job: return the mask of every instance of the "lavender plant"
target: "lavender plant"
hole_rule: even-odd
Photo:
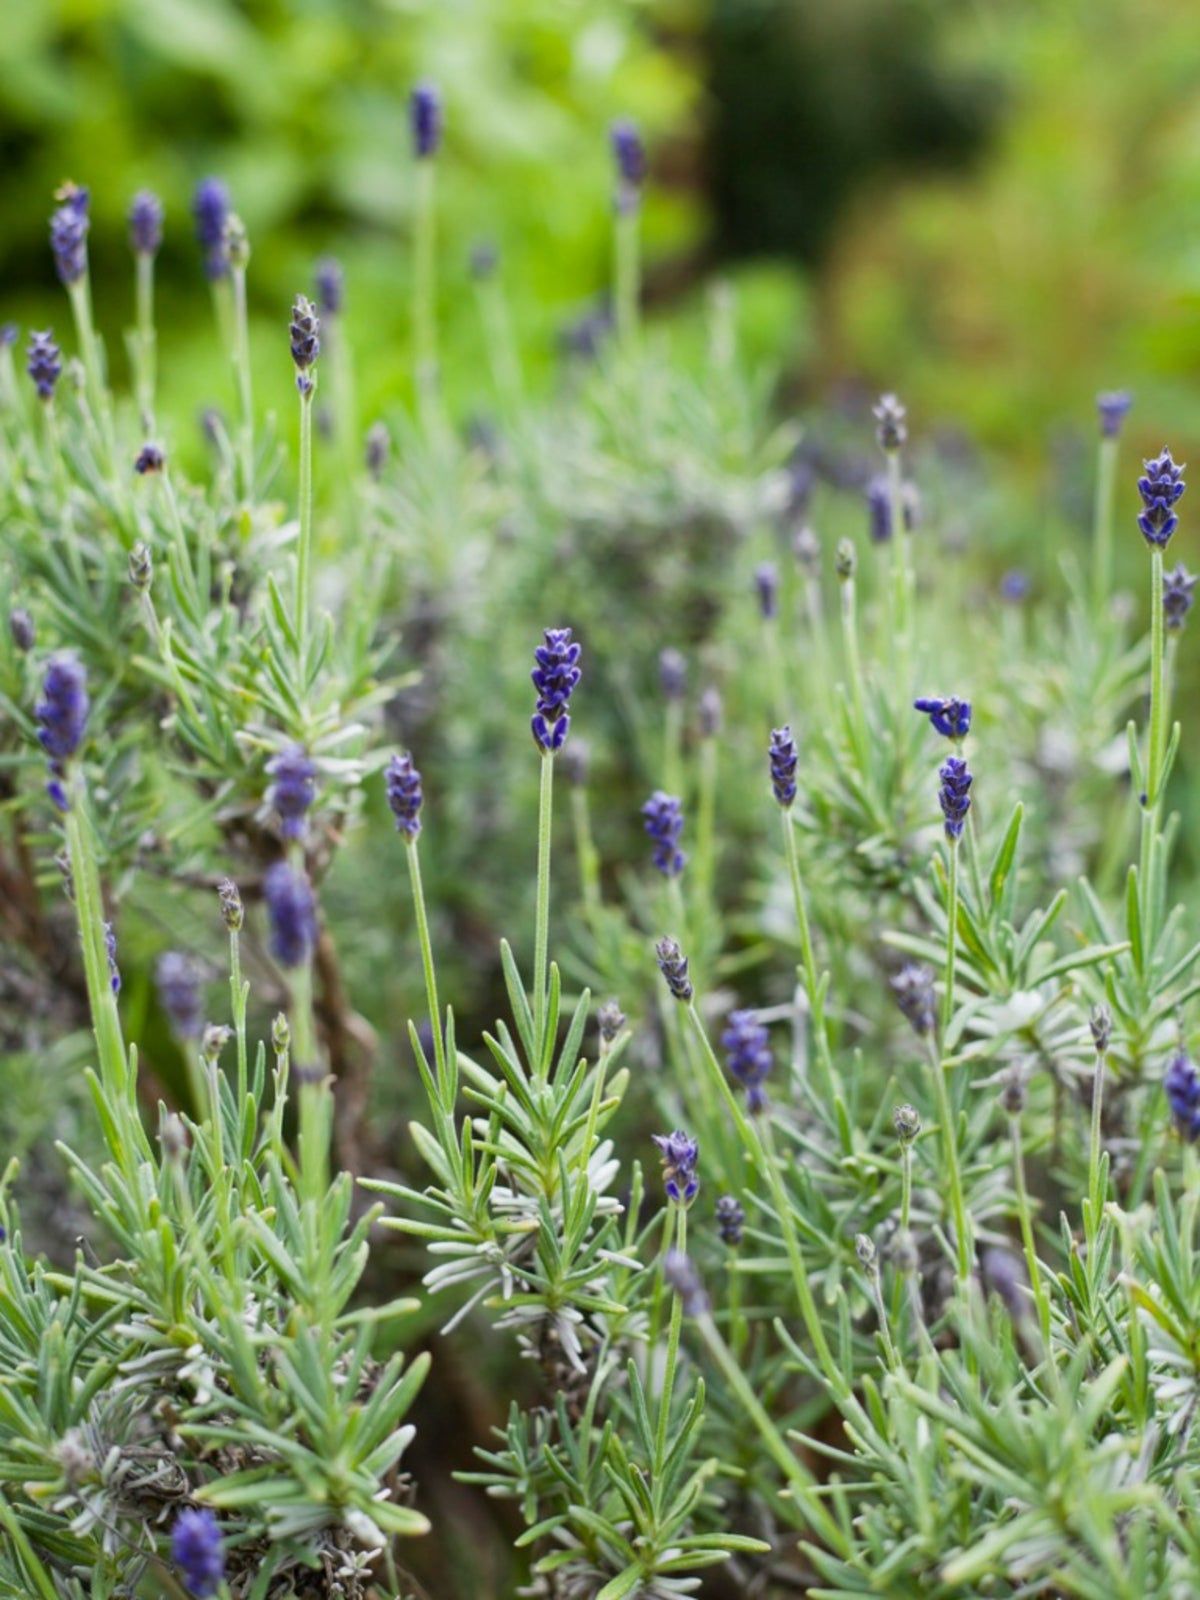
[[[89,294],[87,191],[68,186],[50,225],[77,355],[39,331],[22,377],[0,341],[0,852],[12,1159],[0,1181],[0,1595],[395,1599],[518,1588],[562,1600],[768,1595],[1189,1594],[1200,1579],[1193,1482],[1199,1326],[1197,959],[1177,817],[1184,730],[1173,719],[1194,579],[1164,556],[1181,529],[1185,471],[1168,449],[1148,459],[1128,547],[1148,555],[1148,638],[1113,601],[1126,396],[1100,396],[1092,544],[1064,566],[1042,614],[1024,587],[978,599],[979,572],[940,543],[938,483],[927,520],[911,517],[908,482],[936,476],[919,422],[891,394],[870,417],[857,467],[794,453],[741,373],[726,302],[713,306],[705,370],[698,376],[638,316],[637,214],[647,175],[641,137],[618,124],[617,339],[540,411],[490,348],[499,432],[482,450],[446,413],[436,382],[435,163],[443,159],[441,99],[423,85],[412,96],[417,417],[393,416],[358,438],[341,320],[353,314],[342,275],[326,261],[295,301],[276,365],[295,378],[294,484],[286,446],[254,410],[247,354],[247,234],[217,179],[193,201],[233,426],[210,420],[206,471],[158,411],[152,266],[164,229],[163,206],[139,195],[129,210],[135,313],[128,395],[114,381]],[[489,1580],[452,1538],[443,1479],[509,1547]],[[476,1372],[495,1380],[484,1423],[442,1427],[466,1340]],[[52,1139],[81,1219],[70,1233],[38,1187]],[[325,472],[314,398],[328,358],[336,423]]]

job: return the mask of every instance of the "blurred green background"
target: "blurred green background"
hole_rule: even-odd
[[[132,191],[155,186],[168,204],[160,342],[168,409],[209,400],[211,317],[191,235],[190,190],[208,172],[227,178],[254,245],[251,279],[260,396],[282,405],[291,381],[281,329],[292,293],[310,284],[313,258],[333,247],[349,273],[349,320],[367,412],[408,389],[408,237],[413,195],[405,97],[418,76],[436,80],[446,96],[447,151],[439,166],[445,379],[462,414],[476,407],[478,332],[467,262],[474,241],[495,241],[526,364],[536,381],[548,380],[562,326],[593,303],[608,282],[610,175],[606,127],[617,114],[636,117],[651,144],[652,181],[646,212],[648,300],[659,317],[691,316],[703,281],[717,267],[740,278],[752,350],[789,356],[798,399],[816,397],[848,378],[902,389],[917,419],[948,420],[1037,457],[1048,428],[1086,412],[1095,388],[1125,384],[1138,392],[1135,428],[1153,445],[1169,420],[1175,438],[1194,423],[1200,245],[1188,222],[1200,190],[1200,34],[1188,0],[602,0],[26,0],[6,7],[0,38],[0,270],[5,315],[26,324],[67,323],[45,242],[51,190],[68,175],[94,190],[93,270],[111,350],[130,309],[131,278],[123,218]]]

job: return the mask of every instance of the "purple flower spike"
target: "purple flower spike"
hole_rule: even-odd
[[[198,1600],[207,1600],[217,1592],[225,1577],[225,1559],[222,1534],[217,1519],[211,1510],[187,1508],[176,1519],[172,1534],[172,1558],[188,1588]]]
[[[535,743],[544,754],[554,754],[563,747],[570,726],[569,703],[582,675],[578,663],[582,649],[568,628],[544,630],[544,643],[535,649],[536,666],[531,676],[537,694],[536,711],[530,723]]]
[[[965,738],[970,730],[972,714],[971,701],[955,697],[935,697],[921,697],[914,701],[914,709],[929,716],[932,726],[938,734],[956,741]]]
[[[197,240],[203,253],[206,276],[213,281],[226,277],[229,271],[229,263],[225,240],[225,229],[230,211],[230,198],[227,186],[217,177],[204,178],[198,185],[193,196],[193,213]]]
[[[1175,632],[1182,628],[1194,601],[1193,591],[1197,582],[1197,577],[1190,574],[1181,562],[1174,569],[1163,577],[1163,610],[1167,628]]]
[[[386,788],[388,803],[396,821],[397,830],[405,834],[409,841],[416,839],[421,827],[420,812],[423,802],[422,776],[414,764],[411,753],[393,754],[386,771]]]
[[[184,1041],[200,1038],[204,1030],[204,999],[200,978],[200,971],[195,961],[182,951],[166,951],[159,958],[155,968],[156,985],[160,1002],[176,1037]]]
[[[296,382],[297,388],[302,395],[310,394],[314,386],[311,370],[320,352],[320,323],[315,308],[305,295],[297,295],[294,301],[289,328],[291,354],[297,373]]]
[[[340,314],[344,310],[345,296],[345,284],[344,273],[339,261],[332,257],[323,257],[317,263],[314,275],[317,303],[322,316],[332,317]]]
[[[971,803],[970,790],[974,779],[962,757],[950,757],[939,770],[940,781],[939,800],[944,815],[946,837],[953,842],[962,836]]]
[[[128,215],[130,245],[136,255],[150,256],[157,254],[162,242],[163,206],[157,195],[149,190],[138,191],[132,200]]]
[[[753,1011],[739,1010],[730,1014],[727,1027],[720,1038],[727,1055],[728,1072],[747,1090],[747,1109],[753,1113],[761,1111],[767,1102],[764,1084],[773,1064],[767,1028],[759,1022]]]
[[[780,805],[786,808],[794,804],[797,794],[796,776],[798,763],[798,749],[790,727],[785,726],[772,731],[768,753],[771,782],[775,798]]]
[[[299,967],[309,959],[317,937],[315,904],[311,887],[306,877],[292,868],[285,862],[279,861],[269,868],[263,879],[263,892],[267,907],[270,930],[269,944],[272,955],[283,967]]]
[[[1191,1143],[1200,1137],[1200,1078],[1186,1053],[1181,1051],[1174,1057],[1164,1076],[1163,1084],[1173,1120],[1181,1135]]]
[[[1119,436],[1124,420],[1132,407],[1132,397],[1129,392],[1122,390],[1098,393],[1096,399],[1097,410],[1101,433],[1104,438],[1115,438]]]
[[[1174,462],[1169,449],[1165,447],[1158,457],[1144,462],[1144,474],[1139,478],[1137,487],[1143,502],[1143,510],[1138,517],[1138,526],[1147,542],[1161,549],[1166,547],[1178,524],[1178,519],[1173,509],[1185,491],[1183,476],[1185,466]]]
[[[62,283],[70,286],[80,281],[87,273],[87,237],[90,225],[88,189],[67,182],[54,196],[60,203],[52,214],[50,225],[50,240],[57,273]]]
[[[52,399],[57,382],[62,372],[61,350],[54,340],[51,331],[31,332],[27,353],[27,371],[35,386],[39,398],[46,402]]]
[[[679,799],[660,790],[654,792],[640,810],[644,818],[644,829],[654,843],[653,866],[667,878],[679,876],[686,864],[687,856],[678,846],[683,826],[682,806]]]
[[[267,763],[266,771],[273,781],[266,792],[266,800],[278,819],[282,837],[289,840],[304,838],[307,828],[307,815],[315,796],[316,766],[302,745],[293,744],[278,753]]]
[[[635,191],[641,188],[645,180],[647,167],[645,148],[640,132],[636,125],[629,119],[619,119],[611,125],[610,137],[613,154],[621,184],[626,188]]]
[[[443,112],[440,92],[432,83],[425,81],[415,86],[410,95],[410,122],[414,153],[418,159],[428,159],[436,155],[441,143],[443,128]]]
[[[86,672],[77,658],[68,652],[51,657],[45,672],[42,698],[35,707],[39,742],[49,758],[50,780],[47,787],[51,799],[60,812],[69,809],[65,783],[66,764],[78,752],[84,737],[90,705],[86,684]]]
[[[682,1130],[677,1130],[669,1134],[652,1136],[662,1155],[664,1186],[668,1199],[677,1204],[690,1205],[698,1193],[699,1182],[696,1170],[699,1152],[698,1143]]]
[[[744,1209],[734,1195],[726,1194],[719,1197],[716,1203],[715,1214],[721,1239],[727,1246],[734,1247],[741,1245],[745,1220]]]

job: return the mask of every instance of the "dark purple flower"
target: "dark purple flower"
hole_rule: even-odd
[[[88,189],[67,182],[54,196],[60,203],[52,214],[50,222],[50,240],[57,273],[62,283],[70,286],[80,281],[87,273],[87,237],[90,225]]]
[[[971,803],[970,790],[974,779],[962,757],[950,757],[939,770],[940,785],[939,800],[945,821],[946,837],[952,841],[961,838]]]
[[[562,748],[570,728],[569,703],[582,675],[578,663],[581,652],[580,643],[572,641],[571,628],[544,629],[544,643],[535,649],[535,668],[530,676],[537,692],[536,711],[530,722],[535,743],[543,753],[553,754]]]
[[[680,701],[685,697],[687,685],[687,664],[686,659],[681,652],[669,646],[661,651],[659,657],[659,679],[661,691],[667,701]]]
[[[721,1043],[726,1052],[729,1073],[747,1090],[747,1109],[753,1113],[763,1110],[767,1102],[764,1084],[773,1064],[767,1028],[759,1022],[754,1012],[747,1010],[737,1010],[730,1014],[726,1028],[721,1037]]]
[[[344,274],[339,260],[326,256],[317,261],[314,277],[317,302],[322,316],[336,316],[344,310],[345,290]]]
[[[783,807],[789,807],[794,803],[797,793],[796,777],[798,762],[798,749],[790,725],[772,730],[768,752],[771,783],[776,800]]]
[[[1148,544],[1165,549],[1179,521],[1173,509],[1186,490],[1183,475],[1186,466],[1174,462],[1169,448],[1165,447],[1158,457],[1144,462],[1144,472],[1137,484],[1144,508],[1138,517],[1138,525]]]
[[[117,960],[117,943],[115,930],[111,922],[105,921],[103,925],[103,931],[111,992],[115,995],[119,994],[121,986],[121,977]]]
[[[684,1315],[695,1317],[704,1315],[711,1307],[697,1268],[686,1253],[677,1249],[670,1249],[664,1258],[663,1271],[664,1281],[680,1298]]]
[[[778,572],[774,562],[763,562],[755,569],[755,582],[761,616],[765,620],[770,620],[776,616],[778,605]]]
[[[134,469],[137,474],[144,476],[162,471],[165,464],[165,459],[161,448],[151,442],[143,446],[134,462]]]
[[[1197,582],[1197,577],[1190,574],[1180,562],[1171,573],[1164,574],[1162,603],[1167,628],[1176,631],[1182,628],[1194,601],[1193,591]]]
[[[85,669],[72,653],[60,653],[49,659],[44,676],[42,698],[35,707],[39,742],[49,758],[50,780],[46,789],[58,810],[65,811],[69,807],[64,781],[66,764],[78,751],[83,740],[90,706],[87,690]]]
[[[662,1155],[664,1186],[668,1199],[677,1204],[690,1205],[698,1192],[699,1182],[696,1170],[699,1151],[697,1142],[680,1129],[669,1134],[652,1136]]]
[[[1128,391],[1118,390],[1097,393],[1096,402],[1101,433],[1104,438],[1115,438],[1119,436],[1124,420],[1132,405],[1132,396]]]
[[[200,1038],[204,1029],[204,1001],[199,968],[193,959],[183,952],[170,951],[162,953],[157,962],[155,972],[159,1000],[177,1038],[185,1041]]]
[[[8,621],[10,636],[14,645],[19,652],[26,653],[32,649],[36,641],[36,632],[33,620],[29,612],[24,607],[16,607],[10,612]]]
[[[420,811],[423,803],[423,793],[421,776],[408,752],[393,754],[386,770],[386,790],[388,803],[396,822],[397,831],[404,833],[409,840],[416,839],[421,827]]]
[[[1027,598],[1031,591],[1031,581],[1027,573],[1020,569],[1011,569],[1001,577],[1000,590],[1003,599],[1014,604],[1019,604]]]
[[[676,940],[664,936],[656,945],[656,956],[658,964],[672,996],[682,1002],[690,1002],[694,994],[694,989],[689,977],[689,963]]]
[[[683,869],[687,860],[687,855],[678,848],[683,825],[681,802],[678,798],[660,790],[654,792],[640,810],[644,820],[644,830],[654,843],[653,864],[665,877],[676,877]]]
[[[913,702],[914,709],[929,716],[932,726],[938,734],[956,741],[964,739],[970,731],[972,712],[971,701],[956,697],[931,696],[919,698]]]
[[[205,272],[210,280],[218,280],[228,275],[229,263],[225,237],[225,230],[230,211],[230,198],[227,186],[220,178],[211,177],[201,180],[194,191],[193,204],[196,237],[203,253]]]
[[[726,1194],[719,1197],[716,1203],[715,1213],[721,1239],[727,1245],[733,1247],[741,1244],[745,1219],[744,1209],[733,1195]]]
[[[187,1587],[198,1600],[207,1600],[216,1593],[225,1576],[225,1559],[221,1528],[212,1510],[187,1508],[175,1519],[172,1535],[172,1558]]]
[[[932,1032],[935,1022],[935,1002],[933,973],[928,967],[918,963],[908,963],[889,980],[897,1005],[916,1033],[922,1036]]]
[[[872,478],[868,483],[865,491],[868,507],[870,535],[874,543],[886,543],[892,536],[891,494],[887,477],[882,475]],[[917,498],[914,486],[907,482],[901,486],[900,495],[901,508],[905,530],[912,531],[917,519]]]
[[[302,396],[311,393],[314,384],[310,371],[320,352],[320,324],[315,308],[305,295],[297,295],[293,305],[289,330],[291,354],[297,372],[296,385]]]
[[[266,792],[266,801],[279,820],[281,837],[290,840],[303,838],[307,827],[307,814],[313,803],[315,791],[316,766],[304,748],[299,743],[290,745],[273,756],[265,768],[272,781]]]
[[[410,96],[410,122],[414,153],[418,159],[428,159],[436,154],[441,142],[443,126],[443,115],[441,97],[437,87],[425,80],[414,87]]]
[[[27,371],[35,386],[39,397],[43,400],[50,400],[62,371],[62,361],[61,352],[50,331],[31,332],[27,353]]]
[[[317,936],[315,904],[311,887],[306,877],[282,860],[269,867],[263,879],[263,892],[267,907],[270,930],[269,947],[274,958],[284,967],[299,967],[309,959]]]
[[[900,449],[907,440],[906,409],[894,394],[889,393],[882,396],[872,411],[877,423],[876,436],[882,449],[889,453]]]
[[[641,188],[646,178],[646,155],[643,140],[637,127],[630,119],[618,119],[610,127],[610,140],[620,182],[624,188],[635,191]]]
[[[1163,1078],[1164,1089],[1173,1119],[1180,1133],[1191,1143],[1200,1136],[1200,1081],[1195,1068],[1186,1053],[1181,1051],[1172,1060]]]
[[[136,193],[130,205],[128,216],[130,244],[135,254],[150,256],[155,255],[161,246],[164,211],[162,204],[157,195],[146,189]]]

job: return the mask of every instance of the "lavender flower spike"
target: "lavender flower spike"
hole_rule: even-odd
[[[306,877],[292,868],[286,862],[280,861],[268,868],[263,880],[263,892],[267,907],[270,930],[269,947],[274,958],[284,967],[299,967],[310,958],[317,936],[315,905],[311,887]]]
[[[54,340],[50,330],[31,333],[27,351],[27,370],[41,400],[48,401],[52,399],[57,382],[62,372],[61,350]]]
[[[172,1557],[188,1588],[198,1600],[208,1600],[216,1594],[225,1577],[225,1559],[222,1534],[218,1522],[212,1510],[187,1508],[180,1513],[175,1522],[172,1535]]]
[[[734,1247],[740,1245],[742,1241],[745,1218],[744,1209],[734,1195],[726,1194],[719,1197],[716,1203],[715,1214],[721,1239],[727,1246]]]
[[[653,864],[660,873],[669,878],[678,876],[686,865],[687,855],[678,847],[683,825],[681,802],[678,798],[660,790],[654,792],[640,810],[644,818],[644,829],[654,843]]]
[[[662,694],[666,701],[680,701],[685,697],[687,686],[687,660],[679,650],[669,647],[661,651],[659,657],[659,681]]]
[[[696,1170],[699,1152],[698,1143],[682,1130],[677,1130],[669,1134],[652,1136],[662,1155],[664,1186],[668,1199],[676,1204],[687,1206],[696,1198],[700,1183]]]
[[[412,134],[414,154],[421,160],[433,157],[440,147],[443,128],[443,113],[440,92],[432,83],[425,81],[415,86],[410,95],[410,125]]]
[[[292,744],[273,756],[266,766],[267,773],[273,780],[266,793],[266,800],[278,819],[282,837],[288,840],[303,839],[307,828],[307,814],[313,803],[315,792],[316,765],[301,744]]]
[[[206,276],[213,281],[226,277],[230,271],[225,242],[225,229],[230,211],[230,198],[227,186],[219,178],[209,177],[197,184],[193,199],[193,213],[197,240],[203,253]]]
[[[393,755],[386,770],[386,790],[388,803],[396,822],[397,831],[404,833],[408,841],[415,840],[421,829],[420,812],[423,802],[422,776],[413,763],[412,755],[406,752]]]
[[[769,561],[759,564],[755,571],[755,581],[761,617],[765,620],[771,620],[776,616],[778,605],[778,572],[774,563]]]
[[[318,307],[323,317],[335,317],[343,311],[345,299],[345,283],[343,270],[339,261],[326,255],[317,262],[314,274],[314,282]]]
[[[1138,517],[1138,526],[1147,542],[1161,549],[1166,547],[1178,524],[1178,519],[1173,509],[1185,491],[1183,476],[1185,466],[1174,462],[1169,448],[1165,447],[1158,457],[1144,462],[1144,474],[1139,478],[1137,487],[1143,503],[1143,510]]]
[[[919,698],[913,702],[914,709],[929,716],[932,726],[938,734],[956,741],[964,739],[970,731],[972,712],[971,701],[955,697],[945,697],[935,696]]]
[[[1167,628],[1173,631],[1181,630],[1194,601],[1193,591],[1199,579],[1189,573],[1182,563],[1178,563],[1172,572],[1164,574],[1162,603]]]
[[[176,1037],[184,1041],[198,1039],[204,1031],[204,1003],[198,966],[187,954],[177,951],[166,951],[158,958],[155,971],[158,996]]]
[[[939,770],[940,785],[939,800],[944,815],[946,837],[953,842],[962,836],[971,803],[970,790],[974,779],[962,757],[950,757]]]
[[[87,692],[85,670],[76,657],[68,653],[61,653],[50,658],[44,677],[42,698],[35,707],[39,742],[49,758],[50,779],[46,790],[58,810],[67,811],[69,804],[65,783],[66,765],[77,753],[83,741],[90,704]]]
[[[686,1253],[677,1249],[671,1249],[665,1256],[663,1266],[664,1281],[680,1298],[684,1314],[691,1317],[703,1316],[710,1308],[710,1302],[697,1269]]]
[[[55,197],[60,203],[52,215],[50,223],[50,240],[57,273],[61,282],[69,287],[82,280],[87,271],[87,237],[90,225],[89,212],[89,193],[87,189],[68,182],[57,191]]]
[[[1118,390],[1097,393],[1096,400],[1098,417],[1102,437],[1111,439],[1119,436],[1124,420],[1132,405],[1132,396],[1128,391]]]
[[[689,962],[676,940],[664,936],[656,945],[656,958],[669,990],[674,998],[685,1003],[691,1002],[694,994],[694,988],[689,977]]]
[[[877,423],[876,435],[881,448],[888,453],[899,450],[907,440],[906,410],[895,394],[888,393],[882,396],[872,411]]]
[[[790,726],[785,726],[772,730],[768,753],[771,783],[776,801],[784,808],[792,807],[797,795],[796,775],[798,763],[798,750]]]
[[[917,963],[907,963],[889,981],[899,1009],[919,1036],[930,1034],[935,1026],[935,1002],[933,973],[927,966]]]
[[[581,672],[578,664],[582,646],[572,640],[571,628],[544,630],[544,643],[534,650],[536,666],[530,676],[537,693],[535,713],[531,720],[531,729],[535,743],[543,754],[555,754],[564,744],[570,725],[569,706],[572,695],[580,680]]]
[[[1173,1120],[1181,1135],[1190,1142],[1195,1142],[1200,1135],[1200,1081],[1195,1068],[1186,1053],[1181,1051],[1172,1060],[1163,1078],[1164,1089]]]
[[[163,206],[157,195],[148,190],[143,190],[134,195],[128,214],[129,236],[132,250],[136,255],[153,256],[157,254],[162,242]]]
[[[298,391],[305,396],[310,395],[314,387],[314,381],[310,371],[320,352],[320,323],[314,306],[305,295],[297,295],[293,305],[289,330],[291,354],[297,372],[296,383]]]
[[[759,1022],[753,1010],[738,1010],[730,1014],[727,1027],[720,1038],[727,1055],[728,1072],[747,1090],[747,1109],[753,1113],[763,1110],[767,1102],[764,1084],[773,1064],[767,1028]]]
[[[645,180],[647,167],[645,148],[639,129],[631,120],[622,118],[613,122],[610,129],[610,140],[620,182],[627,189],[635,191],[641,188]]]

